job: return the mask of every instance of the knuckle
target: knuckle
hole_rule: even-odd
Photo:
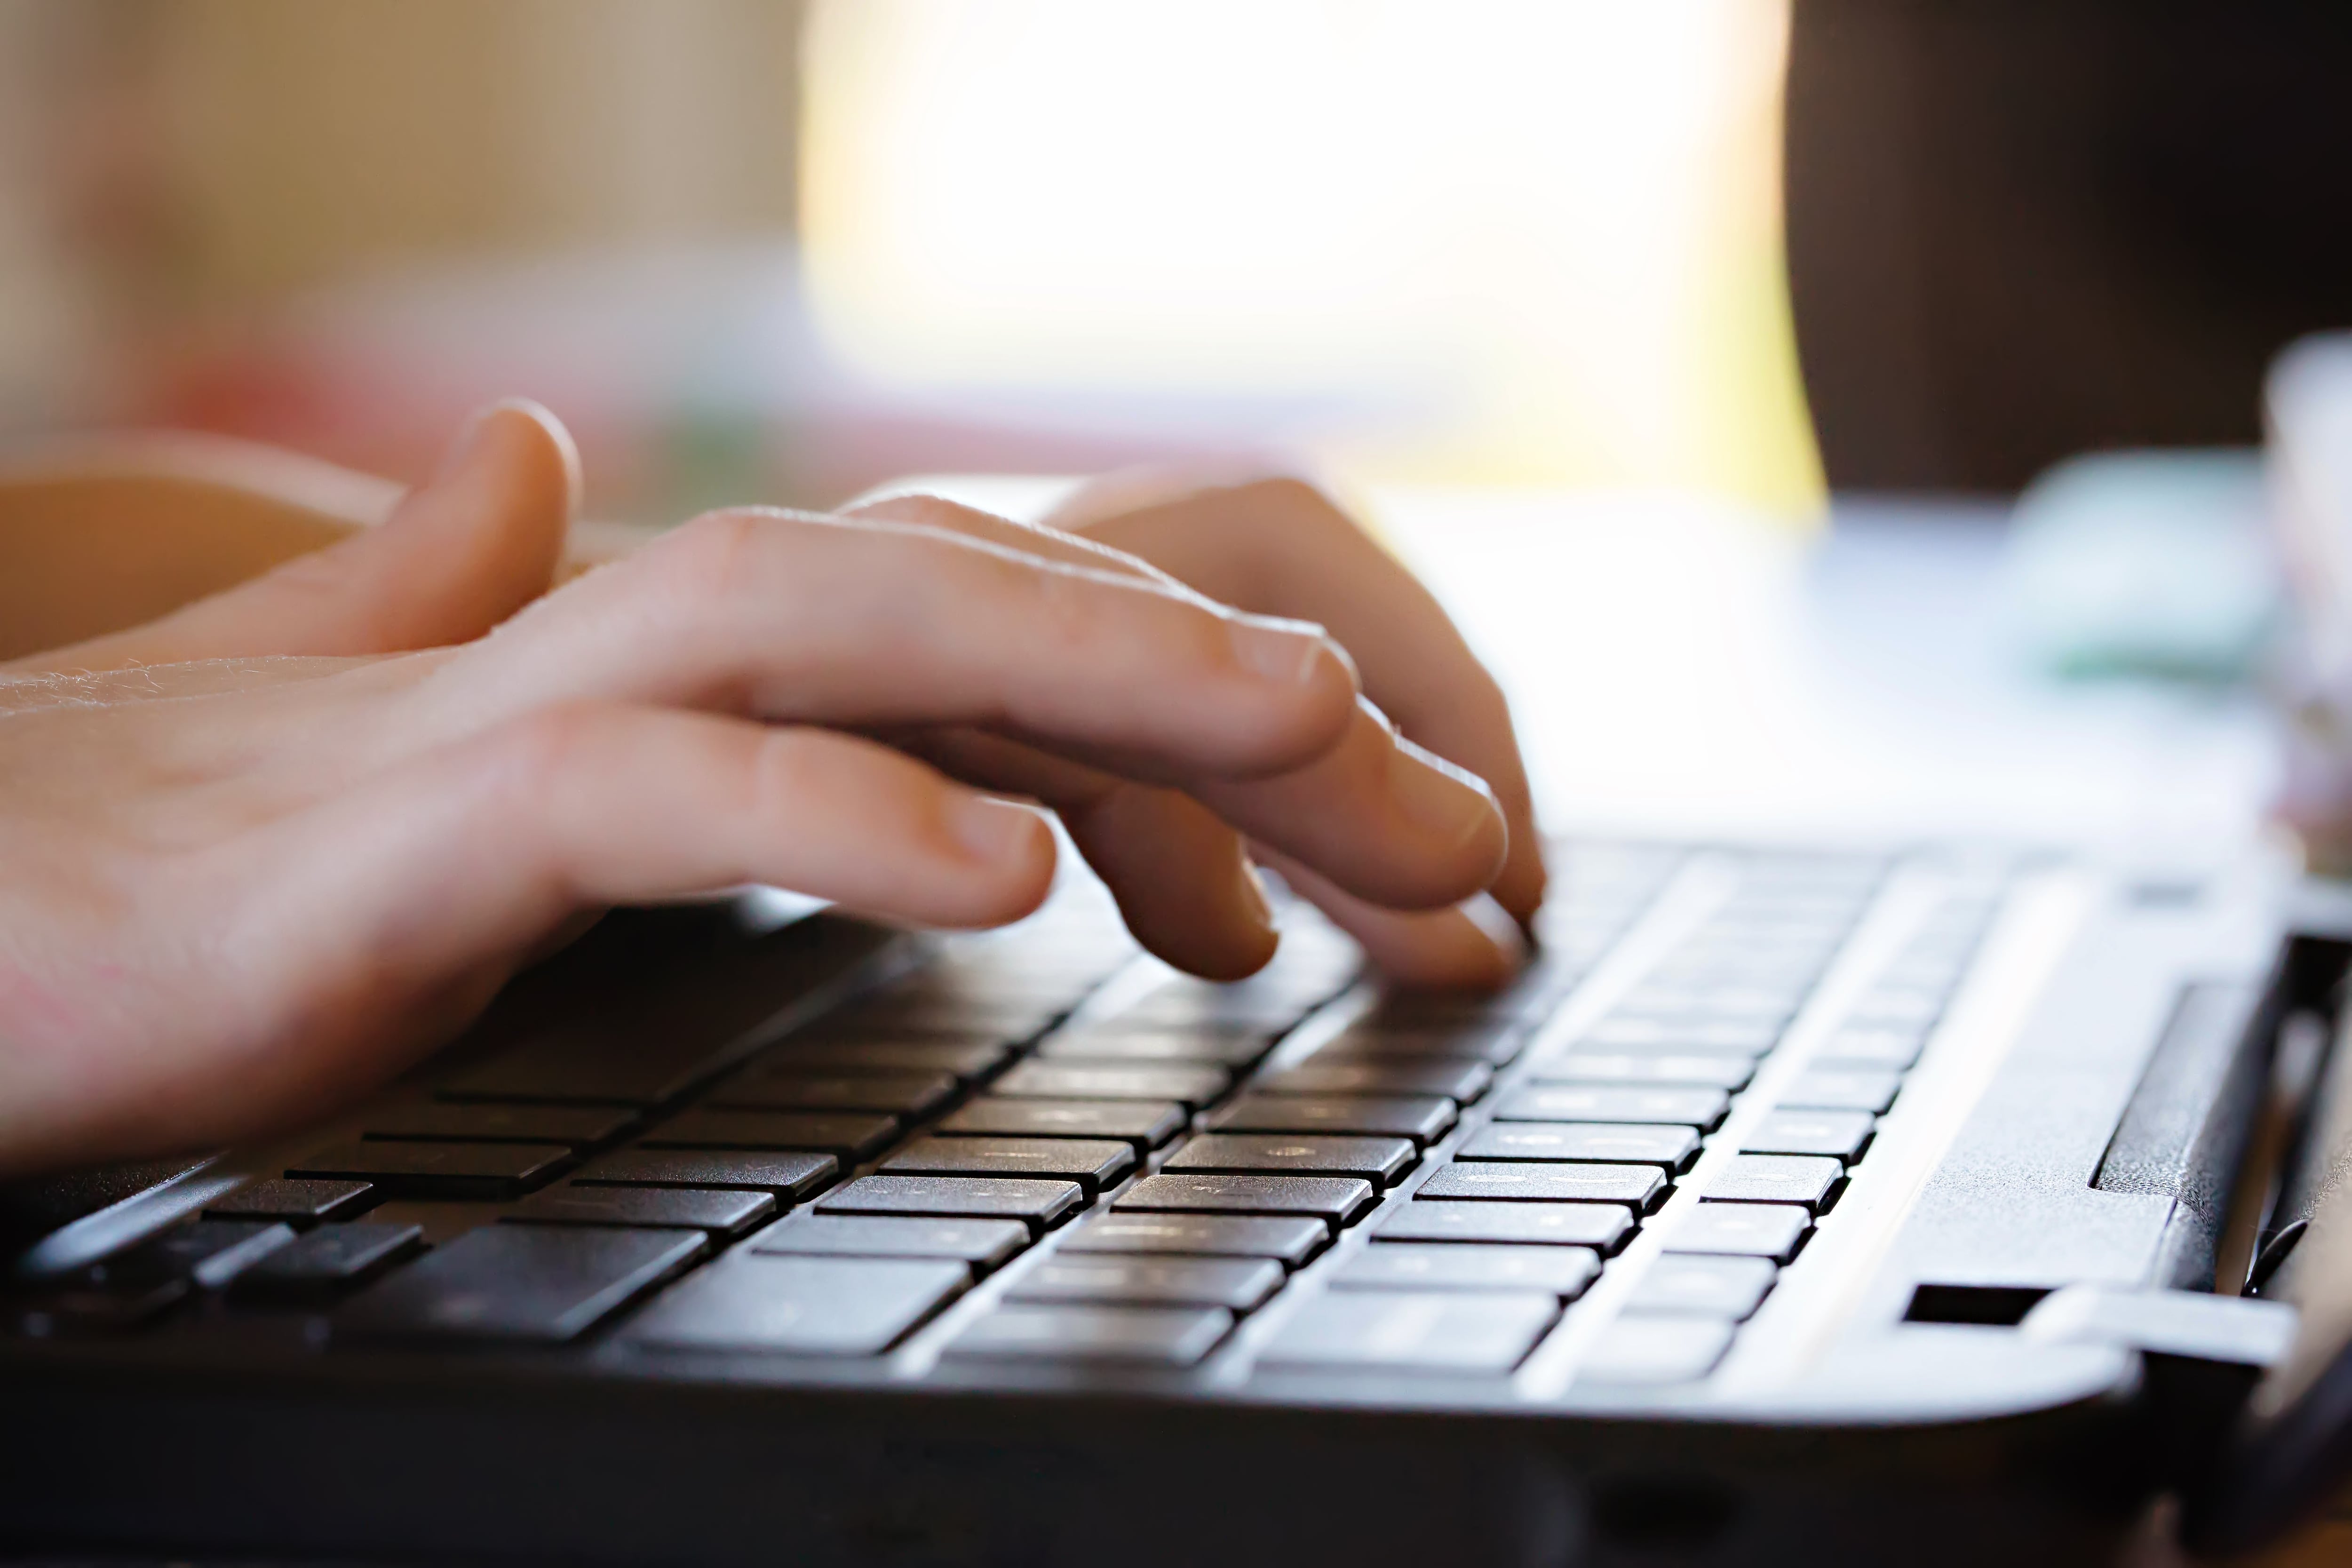
[[[1256,479],[1241,487],[1243,496],[1290,527],[1361,532],[1360,527],[1334,497],[1321,486],[1302,476],[1286,473]]]

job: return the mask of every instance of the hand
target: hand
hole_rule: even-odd
[[[1360,706],[1352,667],[1319,627],[1235,613],[1100,546],[932,502],[919,521],[752,511],[713,514],[536,601],[490,634],[449,648],[376,657],[249,658],[238,617],[191,614],[157,647],[215,649],[205,661],[16,680],[0,721],[0,1168],[206,1145],[303,1118],[398,1069],[475,1014],[523,955],[579,912],[750,882],[781,883],[894,921],[961,927],[1012,920],[1041,900],[1052,878],[1052,837],[1036,814],[951,778],[1045,761],[1124,784],[1152,832],[1118,832],[1117,805],[1086,832],[1146,942],[1210,973],[1244,973],[1275,941],[1240,857],[1181,854],[1181,843],[1234,845],[1227,822],[1323,888],[1371,907],[1442,908],[1491,881],[1507,855],[1502,815],[1475,780],[1430,760]],[[332,651],[338,623],[300,613],[310,593],[286,595],[300,652]],[[251,614],[278,602],[268,578],[247,589]],[[1215,934],[1188,948],[1198,910]],[[949,771],[880,742],[898,736]]]
[[[1507,701],[1434,598],[1321,489],[1280,472],[1225,476],[1213,483],[1182,470],[1139,469],[1094,481],[1069,498],[1045,521],[1142,558],[1220,601],[1251,612],[1307,618],[1323,624],[1355,659],[1366,695],[1398,722],[1404,736],[1485,780],[1499,801],[1508,826],[1508,858],[1490,889],[1453,909],[1401,910],[1366,901],[1270,845],[1256,852],[1362,944],[1374,963],[1400,981],[1434,985],[1492,986],[1515,972],[1547,887],[1541,839]]]

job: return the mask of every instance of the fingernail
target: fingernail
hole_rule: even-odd
[[[1002,862],[1028,852],[1041,826],[1036,813],[1016,804],[984,795],[971,795],[961,801],[955,808],[951,826],[960,842],[974,859],[992,863]]]
[[[1227,624],[1236,658],[1246,668],[1268,680],[1297,685],[1310,679],[1325,649],[1329,646],[1322,628],[1311,623],[1253,616],[1234,616]]]
[[[1240,865],[1240,882],[1244,905],[1251,912],[1258,924],[1270,930],[1276,926],[1275,915],[1267,894],[1255,867],[1244,858]]]
[[[474,410],[444,452],[427,484],[440,484],[469,466],[481,448],[486,429],[497,415],[514,412],[532,420],[557,444],[564,466],[568,512],[577,513],[583,488],[581,462],[577,447],[567,427],[551,412],[535,401],[521,397],[506,397]]]
[[[446,481],[469,465],[480,448],[487,426],[494,416],[510,405],[500,401],[479,408],[472,413],[444,451],[427,483],[437,484]]]
[[[1400,736],[1394,741],[1395,750],[1390,768],[1391,792],[1400,812],[1415,826],[1451,847],[1460,846],[1500,821],[1499,809],[1483,781]]]

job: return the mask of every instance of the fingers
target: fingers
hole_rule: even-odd
[[[1034,739],[1130,753],[1167,771],[1242,776],[1280,772],[1322,753],[1352,721],[1353,672],[1316,626],[1234,614],[1124,573],[1054,562],[944,529],[891,522],[744,511],[712,514],[563,589],[436,671],[419,691],[434,722],[471,730],[558,700],[614,700],[721,710],[782,721],[851,726],[972,723]]]
[[[1406,986],[1485,990],[1497,989],[1516,974],[1525,959],[1526,946],[1515,919],[1487,894],[1477,894],[1454,906],[1430,910],[1400,910],[1381,907],[1354,897],[1302,863],[1261,846],[1255,850],[1267,866],[1280,873],[1294,890],[1317,907],[1362,946],[1370,962],[1393,982]]]
[[[1341,742],[1313,763],[1276,778],[1244,781],[1201,780],[1192,789],[1201,801],[1245,835],[1306,864],[1353,897],[1402,910],[1450,904],[1488,888],[1506,860],[1507,837],[1503,816],[1481,781],[1393,733],[1376,710],[1363,702]]]
[[[821,730],[769,727],[735,719],[617,704],[561,707],[385,771],[280,827],[268,849],[289,885],[338,915],[322,922],[390,962],[425,974],[478,954],[529,942],[578,910],[669,899],[749,882],[782,885],[885,918],[927,925],[977,927],[1020,917],[1044,898],[1053,872],[1052,835],[1034,810],[981,795],[876,742]],[[306,924],[298,911],[269,940],[283,945]]]
[[[1339,745],[1305,768],[1275,778],[1237,782],[1181,780],[1244,830],[1304,859],[1362,899],[1415,909],[1452,903],[1486,886],[1505,861],[1505,826],[1481,783],[1410,742],[1401,742],[1375,710],[1360,712]],[[1049,529],[1014,522],[927,497],[905,496],[872,504],[855,514],[930,523],[981,538],[1033,548],[1064,560],[1109,563],[1138,576],[1160,574],[1133,557]],[[1124,814],[1136,812],[1138,795],[1106,795],[1114,780],[1109,770],[1089,769],[1054,775],[1066,792],[1056,795],[1036,781],[1045,761],[1033,755],[1019,776],[971,773],[968,755],[950,770],[995,787],[1021,789],[1064,811],[1079,776],[1091,781],[1084,808],[1111,817],[1101,799],[1116,800]],[[1159,876],[1121,900],[1135,914],[1166,899],[1167,879]],[[1170,962],[1202,973],[1198,966],[1146,940]],[[1214,865],[1244,864],[1238,844]],[[1099,870],[1108,845],[1087,857]],[[1133,768],[1125,759],[1104,758],[1115,767]],[[1192,888],[1198,879],[1178,877],[1177,885]],[[1222,869],[1211,879],[1229,882]]]
[[[1047,521],[1086,528],[1088,537],[1152,563],[1215,598],[1253,612],[1303,616],[1326,626],[1357,662],[1366,694],[1399,721],[1405,735],[1488,782],[1509,825],[1510,851],[1491,893],[1525,925],[1541,902],[1546,876],[1528,784],[1503,695],[1432,595],[1328,498],[1302,480],[1277,478],[1183,491],[1164,475],[1112,478],[1081,491]]]
[[[384,771],[311,808],[206,851],[226,864],[185,866],[193,886],[266,885],[273,896],[225,910],[207,932],[208,962],[256,994],[287,998],[289,1015],[317,1022],[294,1040],[253,1040],[236,1072],[209,1074],[213,1089],[234,1081],[238,1115],[248,1125],[377,1078],[431,1030],[383,1028],[383,1015],[464,1016],[526,952],[579,913],[615,903],[661,900],[749,882],[786,886],[887,918],[929,925],[978,926],[1019,918],[1043,900],[1054,875],[1053,836],[1035,810],[983,796],[884,746],[852,736],[616,704],[558,709]]]
[[[444,646],[478,637],[548,589],[578,492],[577,458],[561,425],[537,405],[509,402],[489,408],[458,438],[435,478],[405,497],[383,522],[138,628],[62,650],[43,662],[80,668],[262,656],[349,656]]]
[[[1131,933],[1150,951],[1177,968],[1211,979],[1236,979],[1254,973],[1272,958],[1278,938],[1269,907],[1237,834],[1208,809],[1178,790],[1143,784],[984,732],[961,729],[922,731],[898,742],[968,783],[1036,798],[1057,813],[1078,849],[1111,892]]]

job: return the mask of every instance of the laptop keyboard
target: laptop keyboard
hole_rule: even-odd
[[[1095,890],[1083,889],[1009,933],[942,942],[929,960],[741,1055],[746,1028],[722,1008],[572,1019],[399,1091],[331,1140],[114,1256],[11,1287],[9,1320],[21,1335],[142,1334],[241,1318],[300,1321],[300,1354],[383,1343],[593,1345],[635,1358],[694,1352],[896,1360],[894,1375],[980,1377],[1017,1366],[1223,1372],[1229,1382],[1379,1372],[1498,1378],[1518,1369],[1647,1226],[1664,1245],[1576,1364],[1582,1383],[1656,1386],[1706,1377],[1838,1202],[1968,968],[2000,891],[1995,879],[1955,879],[1830,1019],[1807,1007],[1899,860],[1580,844],[1563,848],[1543,953],[1501,996],[1377,994],[1350,942],[1302,910],[1265,973],[1233,986],[1193,982],[1138,955]],[[1706,1171],[1704,1189],[1663,1217],[1801,1015],[1812,1049]]]

